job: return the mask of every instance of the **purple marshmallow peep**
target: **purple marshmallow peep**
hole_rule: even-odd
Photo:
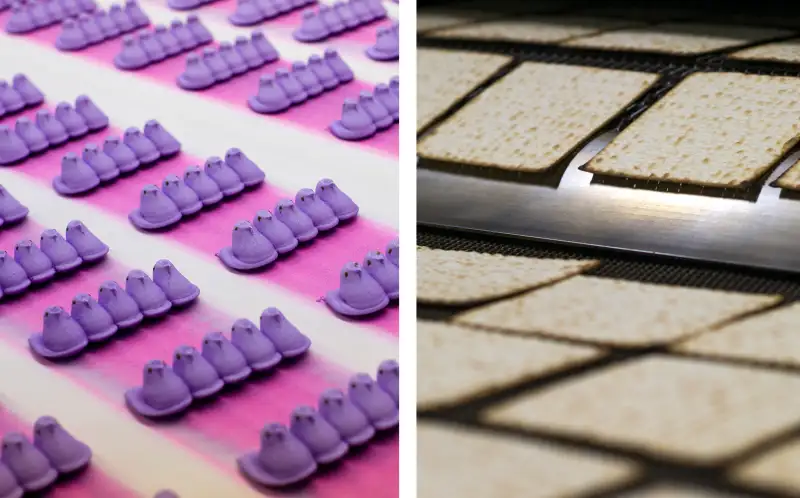
[[[117,137],[109,137],[104,140],[102,151],[113,159],[117,167],[121,173],[128,173],[134,171],[139,167],[140,163],[134,151]]]
[[[187,54],[185,70],[178,76],[177,81],[178,86],[185,90],[201,90],[210,87],[215,83],[215,79],[211,70],[206,64],[203,57],[196,53]]]
[[[16,295],[26,290],[31,285],[31,281],[28,277],[23,267],[16,262],[13,257],[5,251],[0,250],[0,289],[4,295]]]
[[[387,260],[399,268],[399,240],[400,239],[396,238],[387,244],[386,251],[386,256]]]
[[[121,287],[116,282],[108,281],[101,284],[98,293],[98,302],[112,317],[115,323],[120,329],[131,328],[141,323],[144,317],[136,301]]]
[[[249,221],[239,221],[232,230],[232,244],[220,250],[218,256],[225,266],[235,270],[248,271],[259,269],[271,263],[277,258],[278,254],[270,241],[254,228]]]
[[[198,17],[194,13],[187,16],[186,25],[197,43],[202,44],[210,43],[213,39],[213,37],[206,27],[201,23]]]
[[[30,17],[35,27],[40,28],[46,27],[57,21],[53,19],[45,5],[37,0],[29,0],[27,4]]]
[[[1,185],[0,186],[0,220],[2,220],[0,227],[3,223],[8,224],[15,223],[20,221],[27,217],[29,211],[27,207],[23,206],[16,198]]]
[[[272,19],[278,16],[279,14],[278,10],[275,5],[273,0],[254,0],[257,6],[262,15],[264,20]]]
[[[134,30],[136,27],[122,7],[118,4],[113,4],[109,9],[108,16],[115,24],[121,33],[128,33]]]
[[[0,103],[7,112],[16,112],[24,108],[26,104],[22,96],[13,86],[8,84],[8,82],[4,80],[0,80]]]
[[[393,93],[387,84],[377,84],[374,90],[374,99],[383,106],[392,117],[395,122],[399,121],[399,98],[394,92]]]
[[[198,46],[198,43],[185,24],[184,24],[178,19],[171,21],[169,29],[183,51],[190,50]]]
[[[22,498],[25,491],[20,486],[16,478],[9,468],[4,463],[0,462],[0,497],[5,498]]]
[[[161,155],[154,143],[143,134],[138,128],[131,127],[125,130],[123,137],[123,142],[133,151],[141,165],[151,164],[159,159]]]
[[[156,418],[172,416],[185,411],[190,405],[192,401],[192,395],[187,385],[168,365],[161,360],[151,360],[144,366],[142,386],[130,389],[125,393],[126,405],[135,413],[146,418]]]
[[[333,4],[333,8],[343,25],[348,29],[353,29],[359,26],[361,23],[355,16],[348,2],[338,1]]]
[[[367,417],[372,425],[378,430],[386,430],[397,426],[399,421],[398,407],[390,395],[380,388],[370,375],[363,373],[358,373],[351,378],[348,384],[348,397]]]
[[[297,329],[277,308],[271,307],[264,310],[260,317],[260,330],[275,346],[279,353],[286,358],[292,358],[300,356],[306,353],[311,346],[311,340]]]
[[[176,493],[170,490],[160,490],[155,494],[153,498],[181,498]],[[171,7],[174,8],[176,7]]]
[[[14,131],[18,137],[22,140],[30,152],[34,153],[43,151],[49,147],[49,143],[46,136],[44,134],[28,117],[19,117],[16,122]]]
[[[75,195],[87,192],[95,188],[100,184],[100,180],[98,176],[95,172],[82,158],[71,152],[69,152],[63,156],[61,163],[61,173],[52,180],[53,187],[59,194],[67,196]]]
[[[58,120],[47,109],[42,109],[36,112],[35,121],[38,128],[43,132],[51,146],[57,146],[67,141],[69,136],[63,124]],[[2,137],[0,134],[0,150],[2,149]],[[0,152],[0,161],[2,161],[2,153]]]
[[[85,12],[90,13],[94,12],[98,8],[94,0],[77,0],[77,3],[81,9]]]
[[[15,247],[14,260],[24,269],[32,283],[40,283],[51,279],[55,274],[55,269],[51,260],[43,253],[39,247],[30,240],[24,240],[17,243]]]
[[[75,109],[79,115],[83,118],[90,131],[97,131],[106,128],[109,123],[109,119],[94,103],[87,95],[82,95],[76,98]]]
[[[301,61],[297,61],[292,64],[292,74],[296,80],[300,83],[303,88],[310,97],[314,97],[321,94],[324,90],[321,84],[317,78],[304,62]]]
[[[290,432],[301,441],[310,451],[318,464],[329,464],[343,457],[348,452],[349,447],[335,428],[310,406],[299,406],[291,412]]]
[[[12,87],[21,97],[26,105],[32,106],[41,104],[44,100],[44,94],[23,74],[16,74],[12,79]]]
[[[83,351],[88,344],[88,340],[82,327],[62,308],[58,306],[53,306],[46,309],[43,318],[43,328],[41,333],[33,334],[29,339],[29,345],[36,354],[46,359],[62,359],[74,356]]]
[[[153,33],[145,29],[138,32],[138,44],[147,56],[149,63],[159,62],[165,59],[167,55],[163,47],[155,37]]]
[[[264,60],[252,45],[249,39],[243,36],[240,36],[235,39],[234,47],[249,69],[255,69],[262,66],[264,64]]]
[[[382,389],[394,400],[395,404],[398,404],[399,400],[399,365],[397,361],[393,360],[384,360],[379,366],[377,372],[377,384]]]
[[[338,431],[344,441],[353,446],[361,445],[369,441],[375,434],[375,429],[362,411],[356,407],[340,389],[330,389],[321,394],[318,404],[319,414]]]
[[[232,71],[216,49],[212,47],[206,47],[202,52],[202,59],[205,66],[210,70],[215,82],[221,82],[230,79],[233,75]]]
[[[327,204],[341,221],[349,220],[357,216],[359,209],[349,196],[339,189],[337,185],[330,179],[321,179],[316,186],[315,192],[318,198]]]
[[[265,63],[270,63],[275,61],[279,58],[279,54],[272,44],[271,44],[262,31],[254,31],[251,35],[251,43],[262,58]]]
[[[320,56],[316,55],[309,56],[308,65],[309,70],[312,71],[324,89],[331,90],[339,85],[339,81],[335,74]]]
[[[72,105],[66,102],[62,102],[57,105],[55,112],[55,117],[64,127],[70,137],[75,138],[85,135],[89,130],[85,121],[75,110]]]
[[[191,346],[180,346],[174,351],[172,366],[173,371],[182,379],[189,389],[193,398],[198,399],[206,398],[212,396],[220,391],[225,385],[219,374],[212,364],[195,348]]]
[[[353,72],[340,56],[336,50],[328,48],[324,52],[324,61],[336,76],[340,83],[346,83],[353,80],[354,76]]]
[[[389,86],[392,92],[399,98],[399,93],[400,89],[399,82],[399,76],[395,76],[390,79]]]
[[[83,160],[95,173],[101,182],[110,182],[119,176],[120,172],[114,160],[98,146],[90,143],[85,146],[81,156]]]
[[[60,0],[60,4],[65,16],[74,17],[78,15],[82,10],[78,4],[76,0]]]
[[[15,475],[17,483],[27,492],[35,492],[43,490],[53,484],[58,477],[58,472],[53,467],[47,457],[21,433],[11,432],[2,437],[2,451],[0,458],[7,468]]]
[[[117,68],[125,70],[135,70],[143,68],[149,64],[150,60],[148,55],[143,48],[138,38],[131,35],[126,35],[122,40],[122,46],[120,51],[114,58],[114,64]]]
[[[154,38],[162,47],[167,56],[173,56],[179,54],[182,50],[179,42],[175,36],[164,24],[155,26],[154,31]]]
[[[187,167],[184,173],[184,180],[185,184],[195,191],[204,206],[209,206],[217,203],[222,200],[223,195],[218,185],[206,173],[203,169],[196,165]]]
[[[277,350],[275,346],[261,331],[253,322],[247,319],[240,319],[233,323],[231,331],[231,342],[244,356],[248,364],[253,371],[262,371],[269,370],[280,362],[282,358],[281,354]]]
[[[181,213],[176,204],[155,185],[147,185],[141,190],[139,207],[129,213],[129,220],[137,227],[143,230],[153,230],[162,229],[178,223],[182,217]]]
[[[235,26],[252,26],[264,20],[264,16],[258,7],[254,0],[237,0],[236,9],[227,19]]]
[[[358,101],[350,99],[345,99],[342,108],[342,114],[340,119],[332,123],[330,127],[331,132],[338,138],[351,141],[362,140],[372,136],[376,133],[377,128],[371,117],[363,108]]]
[[[303,12],[300,26],[292,33],[293,38],[298,41],[307,43],[321,41],[327,38],[332,33],[323,21],[322,17],[313,10],[308,9]]]
[[[72,18],[68,18],[62,21],[62,25],[61,32],[56,40],[55,44],[56,48],[62,51],[76,51],[85,48],[89,43],[86,35],[78,24],[76,20]]]
[[[34,436],[34,444],[47,458],[52,465],[59,473],[66,474],[78,471],[88,466],[92,457],[92,452],[88,445],[78,440],[62,427],[56,419],[50,416],[43,416],[35,421],[33,430]]]
[[[253,187],[259,185],[265,181],[265,173],[238,148],[231,148],[226,152],[225,159],[227,166],[235,172],[246,187]]]
[[[318,8],[318,15],[331,34],[338,34],[346,29],[342,21],[334,9],[330,6],[326,4],[320,4]]]
[[[124,8],[125,12],[130,20],[137,28],[141,28],[149,25],[150,21],[146,14],[142,11],[138,4],[135,0],[125,0]]]
[[[378,312],[386,307],[389,303],[389,298],[379,283],[357,263],[351,262],[345,265],[341,271],[339,288],[328,292],[325,297],[325,302],[337,313],[347,316],[363,316]]]
[[[15,163],[29,156],[30,152],[24,141],[12,130],[7,125],[0,125],[0,166]]]
[[[291,230],[282,222],[273,216],[271,212],[267,210],[259,210],[256,214],[253,221],[253,226],[272,243],[276,250],[280,254],[284,254],[289,252],[296,248],[299,242],[296,238]]]
[[[161,288],[155,284],[149,276],[143,270],[131,270],[126,277],[125,286],[125,291],[134,299],[143,315],[148,318],[162,316],[170,310],[172,305]]]
[[[244,455],[236,460],[240,471],[249,479],[258,484],[269,487],[283,487],[298,483],[310,477],[317,469],[317,465],[309,449],[282,424],[272,423],[263,428],[260,435],[260,447],[258,451]]]
[[[44,6],[53,22],[55,23],[63,20],[66,16],[64,9],[61,4],[58,0],[44,0]]]
[[[98,342],[106,340],[115,334],[118,330],[118,328],[109,312],[104,308],[89,294],[78,294],[72,299],[71,314],[74,320],[81,326],[85,333],[89,342]]]
[[[95,23],[106,39],[107,38],[113,38],[120,35],[121,31],[114,21],[111,19],[106,11],[102,9],[98,9],[93,13],[94,17]]]
[[[152,142],[162,157],[167,157],[178,153],[181,149],[181,145],[157,120],[149,120],[144,127],[144,136],[151,142]]]
[[[195,192],[185,184],[181,178],[175,175],[168,175],[164,180],[162,184],[162,192],[172,200],[180,211],[182,215],[187,216],[196,213],[202,209],[203,205]]]
[[[376,36],[376,43],[366,49],[366,54],[372,59],[378,61],[394,61],[399,59],[399,34],[391,27],[382,27],[377,29]]]
[[[272,114],[281,112],[287,109],[293,104],[282,88],[278,85],[273,77],[269,75],[262,75],[259,80],[259,86],[257,95],[248,98],[248,105],[254,112],[265,114]]]
[[[315,227],[311,218],[297,207],[293,201],[289,199],[278,200],[274,213],[277,219],[286,225],[300,242],[305,242],[310,240],[317,236],[319,230]]]
[[[43,253],[49,258],[57,272],[65,272],[76,268],[82,264],[82,260],[74,247],[70,245],[62,235],[56,229],[45,229],[40,236],[40,247]]]
[[[81,222],[77,220],[73,220],[67,225],[66,232],[66,241],[75,248],[84,262],[90,262],[97,261],[105,257],[109,251],[109,247],[99,239]]]
[[[326,231],[331,229],[338,225],[339,221],[332,209],[323,201],[319,199],[312,189],[302,189],[296,194],[295,201],[296,206],[310,218],[316,228],[320,231]]]
[[[394,300],[399,298],[399,268],[387,260],[384,254],[378,251],[371,251],[366,255],[362,266],[384,290],[389,298]]]
[[[363,110],[367,113],[372,120],[378,130],[383,130],[391,126],[394,122],[394,118],[384,106],[379,102],[375,98],[369,91],[362,91],[359,95],[359,104]]]
[[[154,265],[153,272],[153,280],[164,292],[166,296],[173,304],[173,306],[184,306],[189,304],[196,300],[200,293],[200,289],[192,283],[168,260],[160,260]]]
[[[387,15],[387,11],[383,5],[381,0],[359,0],[365,3],[370,13],[374,19],[384,19]]]
[[[292,1],[290,0],[272,0],[272,3],[275,9],[278,14],[283,14],[289,12],[293,10]]]
[[[248,72],[248,68],[247,64],[234,48],[230,42],[222,42],[219,46],[218,52],[220,56],[235,76]]]
[[[204,336],[202,348],[202,355],[214,368],[225,382],[230,384],[240,382],[249,377],[252,372],[243,353],[236,347],[220,332],[212,332]]]
[[[374,20],[373,14],[371,13],[369,8],[364,0],[350,0],[349,5],[354,16],[358,20],[360,24],[364,24],[370,22]]]
[[[274,76],[277,86],[281,88],[285,94],[293,104],[298,104],[308,100],[308,95],[302,85],[294,76],[291,72],[282,68],[275,71],[275,75]]]
[[[84,13],[79,14],[77,21],[78,27],[84,34],[87,44],[96,44],[101,42],[105,38],[99,27],[97,26],[93,15],[84,12]]]
[[[242,181],[235,171],[229,166],[219,157],[214,156],[207,159],[204,166],[205,173],[219,186],[224,196],[232,196],[238,194],[244,189],[244,185]]]
[[[172,9],[181,11],[185,10],[189,10],[199,6],[202,2],[199,0],[168,0],[167,5]]]
[[[7,33],[14,34],[24,34],[35,30],[36,27],[25,5],[14,1],[11,5],[11,14],[6,22],[5,29]]]

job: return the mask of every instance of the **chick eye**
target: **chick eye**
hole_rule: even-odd
[[[391,254],[392,253],[392,249],[391,248],[387,250],[387,254]]]
[[[370,260],[367,261],[367,266],[370,266],[372,263],[372,261]]]
[[[305,198],[304,196],[300,198],[301,202],[304,202]]]
[[[358,387],[356,383],[352,383],[351,382],[350,387],[354,389]]]
[[[73,306],[75,304],[77,304],[77,300],[75,299],[73,299],[72,302]]]
[[[152,368],[148,368],[147,371],[148,374],[154,373],[153,372]]]
[[[238,231],[239,229],[238,225],[237,227],[234,227],[234,231]]]
[[[349,274],[348,272],[345,272],[344,275],[345,278],[347,278]]]
[[[175,359],[178,360],[182,359],[181,358],[181,354],[180,353],[176,353],[175,355]]]
[[[208,345],[209,344],[209,340],[205,339],[207,340],[204,340],[204,344]]]

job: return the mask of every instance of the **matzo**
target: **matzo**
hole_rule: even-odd
[[[800,159],[799,159],[780,176],[776,182],[776,185],[781,188],[791,190],[800,190]]]
[[[461,305],[474,304],[505,296],[567,278],[597,265],[598,261],[584,261],[549,259],[541,259],[470,252],[429,249],[417,252],[417,301],[423,303],[456,304]]]
[[[736,59],[753,60],[764,60],[796,63],[800,63],[800,40],[789,40],[787,41],[771,43],[742,50],[729,55],[728,57]]]
[[[601,353],[594,348],[561,344],[556,342],[491,333],[444,323],[419,321],[417,325],[417,367],[418,375],[417,398],[418,408],[426,409],[455,403],[527,380],[535,378],[597,357]]]
[[[613,444],[646,452],[654,456],[710,463],[731,457],[796,425],[800,420],[800,397],[790,395],[800,390],[800,376],[770,371],[662,356],[654,356],[615,365],[607,369],[553,386],[537,393],[522,395],[486,412],[485,421],[517,428],[546,429],[551,432],[574,435],[604,444]]]
[[[762,486],[781,490],[795,497],[800,491],[800,440],[795,439],[746,463],[733,471],[734,479],[752,485]]]
[[[691,75],[625,129],[604,149],[585,166],[586,170],[595,173],[649,180],[660,180],[718,187],[736,187],[758,179],[792,147],[800,131],[800,102],[796,97],[800,92],[800,78],[780,77],[731,73],[704,73]]]
[[[619,498],[745,498],[746,495],[724,493],[679,485],[669,485],[665,484],[646,489],[630,492],[623,495]]]
[[[555,43],[576,37],[599,33],[606,30],[632,26],[633,22],[605,19],[574,17],[552,17],[548,16],[517,19],[505,19],[486,21],[434,31],[429,36],[440,38],[472,39],[496,41],[509,41],[535,43]]]
[[[785,307],[759,314],[698,336],[676,346],[679,350],[708,356],[744,359],[773,364],[800,366],[800,335],[797,331],[797,326],[800,322],[800,303],[795,303]]]
[[[522,65],[480,94],[423,139],[418,148],[420,155],[430,158],[504,169],[534,172],[546,170],[600,128],[651,85],[659,77],[655,74],[529,62]]]
[[[572,496],[624,483],[638,474],[638,469],[628,461],[604,458],[542,443],[524,441],[518,438],[488,434],[444,425],[421,422],[418,427],[418,498],[442,498],[446,497],[473,498],[501,497],[506,498],[551,498]]]
[[[465,96],[503,66],[511,61],[510,57],[499,55],[429,49],[419,49],[417,53],[418,63],[417,80],[417,130],[421,129],[445,111],[459,99]]]
[[[597,49],[656,52],[676,54],[699,54],[747,44],[791,34],[790,31],[768,28],[760,28],[681,23],[665,24],[614,31],[569,41],[565,45]]]
[[[645,346],[668,343],[746,313],[766,307],[780,301],[780,296],[735,293],[703,289],[668,286],[584,276],[577,276],[563,282],[460,314],[454,319],[458,323],[522,333],[535,333],[620,346]]]

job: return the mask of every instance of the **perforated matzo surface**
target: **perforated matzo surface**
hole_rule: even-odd
[[[790,40],[786,41],[771,43],[753,47],[742,50],[729,55],[729,57],[737,59],[762,60],[785,62],[796,63],[800,63],[800,40]]]

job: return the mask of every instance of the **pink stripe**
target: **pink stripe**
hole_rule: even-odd
[[[59,480],[48,496],[63,498],[109,497],[120,498],[136,498],[138,495],[128,488],[103,472],[98,465],[91,465],[88,469],[75,477],[65,480]],[[31,437],[33,421],[23,421],[14,414],[0,407],[0,433],[21,432]]]
[[[382,250],[396,234],[365,219],[358,219],[335,229],[330,234],[318,237],[309,246],[301,248],[280,259],[263,273],[253,274],[246,277],[275,284],[315,300],[338,285],[340,268],[350,260],[360,261],[368,251]],[[201,252],[211,259],[223,247],[230,244],[230,231],[237,221],[251,219],[259,209],[272,209],[279,199],[295,197],[268,184],[257,190],[245,193],[213,210],[201,212],[198,216],[183,222],[164,236]],[[164,177],[172,173],[180,176],[188,165],[204,163],[201,159],[182,154],[176,157],[139,171],[91,194],[80,200],[124,218],[138,206],[140,188],[151,183],[160,185]],[[119,129],[110,128],[99,134],[73,142],[24,161],[16,170],[49,185],[59,170],[60,158],[67,152],[79,153],[87,142],[101,143],[106,135],[122,135]],[[399,316],[397,307],[391,307],[374,318],[370,318],[369,323],[394,335],[399,334]]]
[[[326,128],[340,116],[342,102],[346,98],[357,97],[362,90],[372,91],[373,85],[358,81],[353,81],[297,107],[292,108],[278,116],[265,116],[265,119],[274,119],[287,120],[306,129],[331,136]],[[200,94],[236,106],[248,112],[252,112],[247,106],[247,98],[256,93],[259,78],[262,74],[274,72],[278,68],[291,66],[289,61],[281,60],[260,70],[247,73],[230,81],[198,93]],[[140,75],[169,86],[176,87],[175,81],[185,67],[185,57],[178,56],[130,74]],[[399,145],[398,125],[394,126],[360,143],[372,148],[398,157]],[[113,67],[113,60],[120,48],[120,41],[111,40],[73,54]],[[28,38],[53,48],[60,31],[60,27],[52,27],[25,36]]]

